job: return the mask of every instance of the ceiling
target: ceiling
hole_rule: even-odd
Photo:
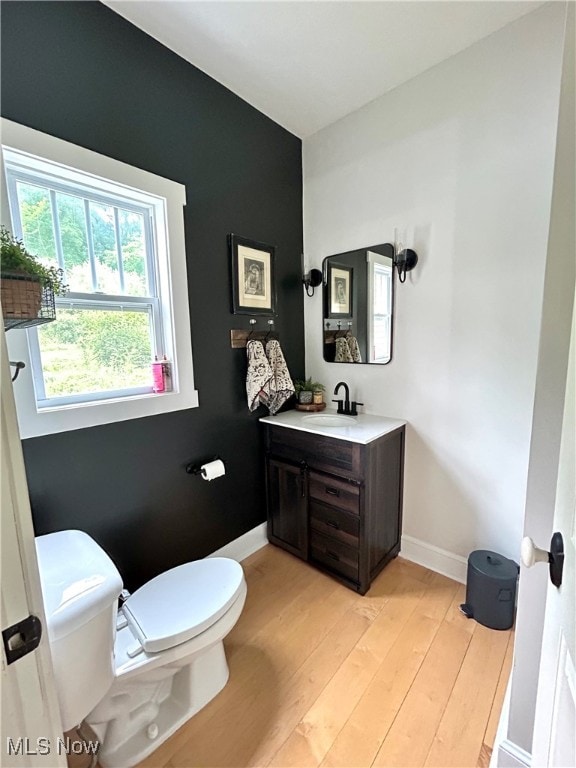
[[[478,0],[405,0],[401,1],[325,0],[290,1],[278,0],[215,0],[199,2],[192,0],[104,0],[105,4],[302,139],[310,135],[543,4],[529,1]]]

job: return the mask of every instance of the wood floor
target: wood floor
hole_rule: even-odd
[[[314,766],[351,768],[357,766],[488,766],[512,658],[513,632],[492,631],[463,616],[457,608],[464,599],[464,586],[400,558],[388,565],[363,598],[290,555],[268,544],[244,562],[249,594],[242,616],[226,642],[231,680],[218,696],[143,763],[140,768],[202,768],[210,766]]]

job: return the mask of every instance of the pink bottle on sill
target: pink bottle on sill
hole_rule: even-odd
[[[155,360],[152,365],[153,389],[154,393],[160,393],[165,391],[164,374],[164,368],[162,363],[158,361],[156,355]]]

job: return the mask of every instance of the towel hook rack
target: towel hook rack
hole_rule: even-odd
[[[266,342],[270,338],[278,338],[278,335],[274,327],[275,323],[275,319],[267,319],[268,330],[256,330],[255,327],[257,320],[252,317],[249,321],[251,328],[250,330],[244,329],[230,329],[230,344],[231,348],[246,348],[248,341],[252,340]]]

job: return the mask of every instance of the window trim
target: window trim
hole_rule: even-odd
[[[393,266],[388,258],[372,251],[368,251],[367,255],[368,271],[368,291],[367,314],[367,328],[368,358],[367,362],[384,365],[390,363],[392,356],[392,330],[393,312],[392,308],[393,296]],[[375,341],[374,306],[374,273],[376,266],[380,267],[389,277],[388,285],[389,291],[389,303],[390,311],[384,316],[388,318],[389,329],[389,354],[387,358],[373,358]]]
[[[23,361],[27,367],[14,387],[21,437],[26,438],[83,428],[191,408],[198,406],[198,394],[194,384],[184,230],[185,187],[180,184],[81,147],[2,118],[1,123],[1,145],[20,153],[23,166],[44,167],[47,171],[54,163],[65,167],[72,178],[79,175],[93,177],[95,189],[109,190],[111,185],[125,188],[132,200],[153,198],[161,215],[156,217],[157,276],[161,286],[161,314],[172,318],[172,332],[165,332],[166,352],[173,363],[173,392],[137,394],[92,402],[62,405],[56,408],[37,409],[26,333],[14,328],[7,336],[10,358]],[[10,228],[8,194],[2,149],[1,195],[3,223]]]

